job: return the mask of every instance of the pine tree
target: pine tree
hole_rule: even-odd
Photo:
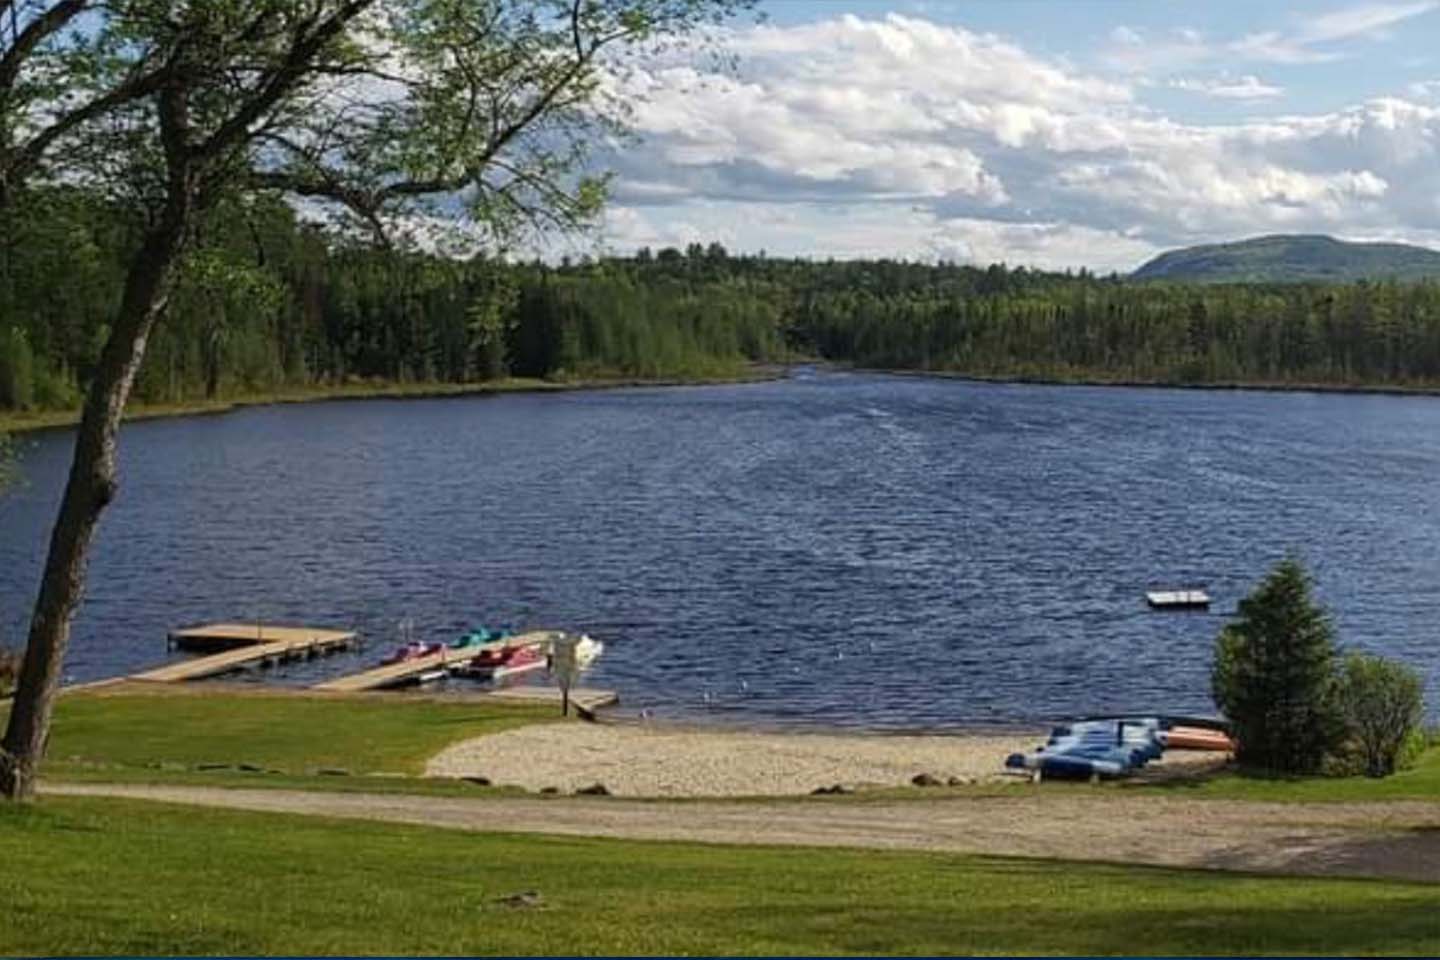
[[[1316,771],[1341,734],[1333,700],[1336,653],[1333,629],[1327,613],[1312,600],[1310,578],[1298,560],[1292,557],[1281,561],[1250,596],[1240,602],[1237,619],[1225,627],[1218,638],[1212,674],[1212,693],[1217,704],[1232,723],[1238,744],[1238,758],[1243,764],[1277,772],[1300,773]]]

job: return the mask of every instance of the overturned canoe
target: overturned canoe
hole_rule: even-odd
[[[1166,749],[1201,750],[1232,752],[1237,748],[1233,739],[1222,731],[1205,728],[1188,726],[1176,726],[1160,733],[1159,738]]]

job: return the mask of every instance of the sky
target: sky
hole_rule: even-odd
[[[633,105],[638,141],[614,147],[598,159],[616,172],[601,241],[613,253],[717,240],[733,251],[837,258],[880,257],[1127,271],[1167,248],[1272,233],[1326,233],[1352,240],[1397,240],[1440,248],[1440,0],[1305,3],[1127,0],[761,0],[760,16],[735,21],[710,39],[724,53],[672,51],[651,57],[615,81]]]

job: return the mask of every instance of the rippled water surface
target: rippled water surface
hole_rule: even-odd
[[[806,372],[770,384],[433,400],[342,402],[245,410],[224,416],[145,422],[124,428],[122,496],[104,519],[66,672],[77,681],[115,675],[165,659],[165,630],[187,622],[240,618],[359,626],[372,640],[368,651],[284,667],[265,679],[295,683],[357,669],[391,641],[401,617],[438,639],[476,622],[585,629],[608,642],[591,682],[619,689],[627,705],[675,717],[915,728],[1032,721],[1090,710],[1207,710],[1211,640],[1238,598],[1290,547],[1305,553],[1346,643],[1400,656],[1425,672],[1432,705],[1440,692],[1440,398],[989,385],[945,380]],[[0,499],[0,639],[19,646],[72,441],[61,431],[27,440],[24,487]],[[1142,603],[1147,587],[1199,584],[1218,598],[1210,614],[1153,614]]]

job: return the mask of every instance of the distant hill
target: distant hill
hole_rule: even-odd
[[[1131,274],[1131,279],[1226,283],[1231,282],[1272,282],[1345,281],[1388,278],[1409,280],[1440,277],[1440,252],[1407,244],[1345,242],[1323,235],[1274,235],[1221,244],[1197,246],[1170,251],[1151,259]]]

